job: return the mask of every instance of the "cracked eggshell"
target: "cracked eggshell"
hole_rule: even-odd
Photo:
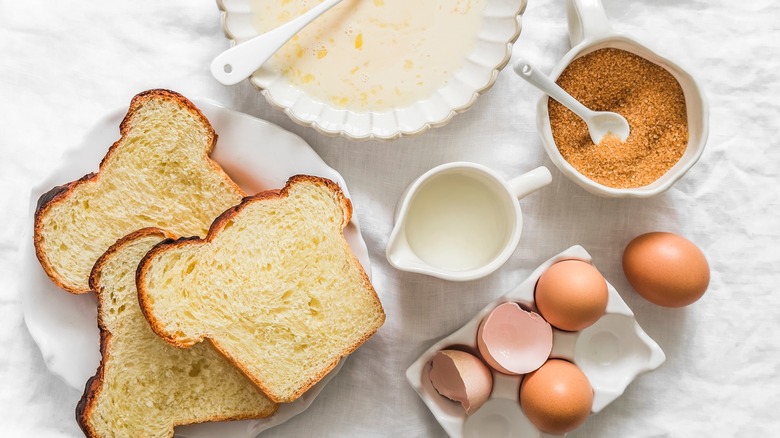
[[[439,394],[451,400],[460,402],[467,414],[470,415],[477,411],[488,399],[491,393],[493,385],[492,373],[486,365],[477,357],[469,353],[458,350],[440,350],[433,357],[429,376],[433,386]]]
[[[483,319],[478,329],[477,338],[478,349],[485,360],[492,368],[504,374],[515,375],[528,373],[540,367],[548,358],[552,349],[552,326],[537,313],[524,311],[517,303],[508,302],[499,305]]]

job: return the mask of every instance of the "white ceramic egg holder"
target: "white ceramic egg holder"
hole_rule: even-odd
[[[493,370],[493,389],[489,400],[474,414],[467,416],[461,405],[440,395],[432,385],[429,376],[431,361],[437,351],[449,348],[464,349],[479,357],[477,346],[477,333],[480,322],[498,305],[505,302],[517,302],[526,310],[538,312],[534,304],[534,291],[537,281],[545,270],[558,261],[575,259],[591,263],[591,256],[580,246],[573,246],[544,262],[518,287],[488,305],[460,329],[434,344],[407,369],[406,375],[408,380],[441,425],[452,438],[526,437],[530,438],[559,437],[565,435],[551,435],[541,432],[524,416],[519,403],[519,388],[523,377],[506,375]],[[594,399],[591,414],[597,413],[623,393],[625,389],[639,374],[653,370],[664,362],[666,356],[661,349],[639,326],[632,312],[612,285],[607,282],[609,294],[606,312],[595,324],[579,332],[566,332],[553,328],[553,347],[550,357],[569,360],[578,366],[588,378],[594,391]]]

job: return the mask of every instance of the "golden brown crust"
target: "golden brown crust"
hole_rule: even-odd
[[[337,194],[342,205],[342,210],[345,212],[341,226],[342,230],[348,224],[352,216],[352,206],[351,202],[343,193],[337,183],[326,178],[299,174],[290,177],[283,188],[263,191],[254,195],[243,198],[241,203],[235,206],[230,208],[218,216],[213,222],[209,229],[207,236],[201,240],[207,242],[211,242],[216,234],[224,227],[224,225],[237,215],[248,205],[255,202],[260,202],[264,200],[273,200],[287,197],[291,186],[297,183],[304,182],[311,182],[315,184],[324,185],[330,190]]]
[[[176,339],[174,335],[167,332],[151,312],[151,306],[149,303],[147,292],[144,286],[150,260],[158,254],[171,248],[183,246],[189,244],[198,244],[204,240],[194,236],[175,239],[166,239],[155,245],[140,261],[136,273],[136,282],[138,289],[139,303],[142,313],[149,323],[152,331],[164,340],[173,346],[181,348],[189,347],[202,340],[201,338],[193,342],[183,342]]]
[[[103,295],[100,287],[100,278],[105,264],[111,256],[128,244],[140,238],[157,235],[165,242],[173,240],[175,236],[164,230],[152,227],[148,227],[136,231],[120,239],[107,250],[96,262],[90,274],[89,284],[91,289],[95,291],[97,300],[98,316],[97,322],[100,333],[100,346],[101,360],[95,375],[87,381],[84,392],[76,408],[76,420],[87,437],[95,438],[99,436],[92,426],[90,420],[95,408],[95,404],[104,385],[104,367],[110,357],[111,333],[107,330],[103,321]],[[223,416],[217,415],[191,422],[174,423],[170,429],[168,436],[174,437],[174,426],[214,421],[225,421],[250,419],[259,418],[255,415],[243,414],[232,416]],[[272,415],[279,406],[274,406],[272,411],[267,415]]]
[[[274,189],[263,191],[251,196],[244,197],[239,204],[228,209],[215,218],[206,236],[201,238],[195,236],[176,239],[167,239],[154,246],[143,258],[139,264],[136,275],[139,295],[139,301],[142,312],[156,334],[172,345],[182,348],[189,347],[203,340],[204,335],[190,342],[186,342],[176,338],[175,334],[167,332],[162,325],[151,312],[147,292],[144,286],[146,276],[151,259],[157,255],[176,247],[182,247],[186,245],[201,245],[212,241],[225,225],[251,203],[279,199],[286,197],[292,184],[306,181],[324,185],[339,195],[345,215],[343,223],[341,224],[342,230],[351,219],[352,209],[351,201],[344,196],[338,184],[328,179],[307,175],[295,175],[290,177],[282,189]],[[373,289],[368,278],[359,262],[353,255],[354,262],[359,266],[365,282]],[[222,352],[221,348],[215,344],[215,348]],[[245,371],[240,365],[236,363],[238,367]]]
[[[97,433],[92,426],[90,419],[95,408],[95,403],[103,387],[104,379],[104,367],[110,356],[109,347],[111,343],[111,334],[106,328],[103,322],[103,294],[99,287],[102,270],[107,260],[128,243],[139,238],[147,236],[158,235],[162,238],[171,237],[169,233],[161,229],[149,227],[138,230],[120,239],[109,248],[96,262],[90,274],[89,281],[90,288],[95,291],[97,300],[97,322],[100,334],[100,346],[101,360],[95,375],[87,381],[84,392],[76,408],[76,420],[87,437],[98,437]]]
[[[162,239],[172,239],[176,237],[169,232],[155,227],[146,227],[135,231],[121,238],[107,249],[104,254],[100,256],[93,266],[89,279],[89,285],[91,290],[95,291],[98,301],[99,306],[102,298],[97,288],[99,284],[103,268],[106,262],[111,256],[129,243],[140,238],[150,236],[157,235]]]
[[[368,333],[357,342],[349,346],[337,355],[338,359],[324,368],[321,373],[313,377],[298,391],[291,397],[281,397],[270,392],[270,388],[250,373],[246,366],[223,349],[219,343],[205,334],[191,341],[180,340],[175,333],[168,332],[160,321],[153,315],[147,291],[145,287],[145,279],[153,258],[171,249],[188,245],[202,245],[212,241],[225,225],[251,203],[280,199],[287,196],[292,185],[301,182],[310,182],[326,186],[339,197],[344,215],[341,225],[342,230],[351,221],[352,211],[352,203],[343,193],[337,183],[325,178],[307,175],[297,175],[290,177],[281,191],[269,190],[244,198],[241,203],[225,211],[215,219],[204,238],[191,237],[161,242],[148,252],[139,264],[136,276],[141,310],[155,333],[171,345],[182,348],[189,347],[208,338],[214,348],[222,354],[273,401],[277,403],[288,403],[298,398],[320,380],[337,365],[341,359],[354,351],[375,333],[376,329]],[[352,263],[358,268],[365,288],[370,291],[381,310],[381,303],[376,292],[360,262],[350,250],[348,250]],[[343,245],[349,249],[348,243],[344,240]],[[384,323],[384,313],[382,309],[383,321]]]
[[[45,250],[41,233],[43,226],[42,222],[47,210],[65,198],[78,186],[84,182],[90,181],[98,176],[94,173],[90,173],[75,181],[55,187],[40,196],[37,202],[36,209],[34,216],[34,232],[33,241],[36,256],[45,273],[58,287],[75,294],[79,294],[87,292],[70,288],[62,281],[49,262]]]
[[[87,381],[83,395],[77,405],[75,413],[77,422],[85,435],[90,438],[99,436],[90,423],[90,419],[95,408],[95,403],[102,389],[104,378],[104,363],[109,356],[107,347],[110,341],[110,334],[101,327],[100,332],[100,343],[101,361],[96,374]]]
[[[112,144],[100,163],[98,172],[88,174],[77,180],[54,188],[39,198],[34,218],[34,235],[33,239],[36,255],[45,272],[56,286],[68,292],[75,294],[89,293],[89,289],[80,289],[65,282],[50,263],[46,254],[45,244],[42,237],[43,221],[48,210],[60,203],[81,185],[99,181],[105,164],[125,139],[132,126],[133,117],[137,110],[147,101],[160,97],[177,102],[200,120],[209,132],[209,141],[207,147],[203,152],[203,158],[212,170],[222,175],[227,182],[239,193],[244,193],[237,184],[230,179],[221,167],[214,161],[209,156],[215,145],[218,137],[205,115],[190,101],[182,95],[173,91],[164,89],[152,89],[137,94],[131,101],[128,111],[120,124],[120,138]]]

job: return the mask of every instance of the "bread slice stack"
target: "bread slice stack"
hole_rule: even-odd
[[[294,176],[283,189],[247,197],[209,156],[217,137],[205,116],[181,94],[166,90],[151,90],[135,96],[120,127],[121,136],[100,163],[99,171],[54,189],[40,197],[35,216],[34,241],[37,256],[46,274],[61,288],[76,295],[94,290],[99,301],[98,322],[101,333],[101,363],[96,376],[90,379],[77,409],[77,420],[88,436],[173,436],[173,426],[206,421],[257,418],[273,414],[278,403],[293,402],[372,335],[384,323],[385,314],[370,281],[344,239],[343,229],[351,219],[352,205],[333,181],[311,176]],[[173,240],[170,236],[193,236]]]
[[[145,256],[138,269],[137,285],[141,306],[154,331],[173,345],[187,347],[208,339],[240,368],[273,401],[283,403],[295,400],[334,367],[341,358],[355,350],[383,324],[385,316],[377,295],[360,264],[351,252],[342,232],[352,214],[351,203],[331,180],[309,176],[294,176],[282,190],[246,198],[241,204],[225,212],[214,223],[205,239],[184,239],[158,245]]]
[[[96,375],[89,381],[77,410],[77,420],[87,436],[171,437],[175,425],[188,424],[227,419],[260,418],[270,416],[277,407],[237,369],[206,342],[187,349],[174,348],[154,334],[139,307],[135,282],[135,274],[139,261],[153,246],[169,236],[161,230],[146,227],[121,239],[99,258],[91,272],[90,285],[97,297],[102,359]]]
[[[48,276],[62,289],[77,294],[89,292],[88,278],[93,265],[100,255],[121,237],[144,227],[158,227],[180,236],[205,235],[213,219],[226,209],[237,204],[246,195],[208,155],[216,143],[217,136],[205,116],[188,100],[179,94],[166,90],[149,90],[133,98],[126,116],[120,126],[120,139],[112,145],[100,164],[99,171],[54,189],[40,197],[35,217],[34,240],[37,257]]]

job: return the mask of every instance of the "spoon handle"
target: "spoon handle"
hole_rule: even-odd
[[[593,112],[575,99],[546,75],[541,74],[532,64],[522,59],[513,65],[515,72],[524,79],[560,103],[585,120],[589,120]]]
[[[233,85],[248,77],[269,59],[288,41],[312,21],[343,0],[325,0],[298,17],[274,29],[253,38],[243,43],[238,44],[215,57],[210,66],[211,73],[219,82],[225,85]]]

